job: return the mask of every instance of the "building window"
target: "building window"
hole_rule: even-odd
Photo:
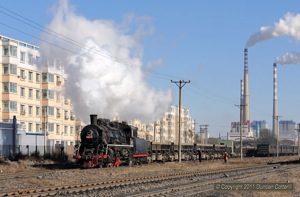
[[[64,135],[68,135],[68,126],[64,126]]]
[[[17,75],[17,65],[13,64],[3,64],[3,74],[12,74]]]
[[[48,115],[53,116],[54,114],[54,107],[49,106],[47,107],[43,107],[43,115]]]
[[[29,81],[31,81],[32,83],[33,79],[33,73],[29,71]]]
[[[47,73],[42,73],[42,80],[43,82],[47,82],[48,76],[47,78]]]
[[[25,63],[25,57],[26,53],[21,51],[20,52],[20,61],[21,63]]]
[[[47,115],[47,106],[43,106],[42,109],[42,115],[45,116]]]
[[[36,73],[36,82],[39,83],[40,83],[40,74],[38,73]]]
[[[26,88],[22,87],[20,89],[20,96],[23,97],[25,96],[25,89]]]
[[[64,111],[64,116],[67,121],[69,119],[68,112],[68,111]]]
[[[9,70],[9,65],[7,64],[3,64],[3,74],[9,74],[10,73]]]
[[[54,130],[54,123],[48,123],[48,132],[53,132]]]
[[[4,56],[8,56],[11,55],[9,56],[17,57],[17,47],[15,46],[9,45],[5,45],[7,46],[3,46],[3,54]]]
[[[17,93],[17,83],[8,82],[4,82],[3,85],[3,92],[6,93]]]
[[[58,119],[60,116],[60,109],[58,108],[56,108],[56,112]]]
[[[28,96],[31,100],[33,96],[32,95],[33,90],[31,89],[29,89]]]
[[[31,132],[32,132],[32,123],[29,123],[28,126],[28,131]]]
[[[60,125],[58,123],[56,126],[56,134],[59,135],[60,133]]]
[[[44,83],[49,82],[55,83],[54,82],[54,74],[50,73],[42,73],[43,81]]]
[[[40,90],[36,90],[36,99],[38,99],[39,101],[40,97]]]
[[[50,73],[48,73],[49,81],[50,82],[54,83],[54,74]]]
[[[70,127],[70,135],[73,135],[74,133],[74,127]]]
[[[3,54],[4,56],[8,56],[9,54],[9,46],[3,46]]]
[[[14,57],[17,57],[17,47],[15,46],[10,46],[10,55]]]
[[[40,132],[41,128],[40,124],[36,124],[36,132]]]
[[[31,106],[29,106],[28,109],[28,115],[32,116],[33,112],[32,113],[33,109],[32,111],[33,107]]]
[[[40,116],[40,107],[36,107],[36,116]]]
[[[25,105],[21,104],[20,107],[20,111],[21,115],[25,115]]]
[[[3,101],[3,110],[6,112],[11,111],[16,112],[17,110],[17,102],[15,101]]]
[[[25,74],[25,70],[21,70],[20,73],[21,80],[22,78],[24,80],[26,78]]]
[[[46,89],[47,90],[42,90],[43,92],[43,99],[54,99],[54,90],[50,90]]]

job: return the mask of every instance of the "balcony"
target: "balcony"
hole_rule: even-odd
[[[65,100],[65,104],[68,105],[69,103],[69,101],[67,100]]]
[[[75,120],[75,116],[71,116],[70,118],[71,120]]]
[[[65,118],[65,120],[68,120],[69,118],[70,117],[66,115]]]
[[[59,80],[58,82],[57,80],[57,84],[56,82],[57,86],[60,86],[62,82]]]
[[[57,118],[60,118],[61,114],[60,116],[60,113],[57,113]]]
[[[21,115],[25,115],[26,113],[26,111],[24,110],[20,112]]]

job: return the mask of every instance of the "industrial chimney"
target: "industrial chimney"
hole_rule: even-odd
[[[278,125],[276,120],[278,119],[278,109],[277,92],[277,66],[275,62],[273,65],[273,117],[272,128],[272,132],[273,136],[277,138],[278,132],[277,134],[278,129]]]
[[[248,132],[250,132],[250,106],[249,91],[248,74],[248,50],[246,47],[244,50],[244,93],[243,98],[244,102],[243,118],[243,125],[246,124],[247,124],[248,128]]]

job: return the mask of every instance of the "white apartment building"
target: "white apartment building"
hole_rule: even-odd
[[[131,121],[130,124],[134,126],[138,127],[138,136],[145,139],[150,141],[161,142],[172,142],[176,144],[178,143],[179,129],[178,125],[179,121],[179,107],[172,105],[168,107],[167,106],[166,111],[162,117],[158,120],[151,123],[145,124],[141,123],[141,121],[136,119]],[[181,122],[182,120],[181,129],[181,143],[194,143],[195,135],[194,120],[192,120],[190,114],[189,109],[185,108],[181,108]]]
[[[59,64],[53,63],[55,65],[41,65],[39,47],[3,36],[0,36],[0,64],[2,68],[0,76],[2,83],[0,87],[1,94],[0,99],[2,103],[0,114],[0,121],[5,122],[11,122],[15,115],[18,123],[22,125],[22,129],[28,133],[43,133],[47,135],[47,145],[61,144],[68,145],[74,145],[78,139],[78,135],[76,131],[80,131],[80,121],[76,120],[72,109],[72,105],[70,101],[64,97],[64,84],[66,77],[63,70]]]

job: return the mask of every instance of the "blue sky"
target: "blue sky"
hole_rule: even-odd
[[[234,105],[239,104],[240,88],[240,81],[243,77],[243,51],[250,36],[259,31],[262,26],[272,26],[289,13],[296,15],[300,12],[300,2],[291,0],[283,1],[240,1],[236,0],[230,1],[143,1],[98,1],[69,0],[69,5],[74,6],[75,13],[89,21],[98,20],[109,21],[122,26],[128,17],[133,16],[133,21],[127,26],[128,30],[123,34],[130,35],[142,32],[141,37],[138,41],[142,66],[146,67],[155,61],[160,63],[152,68],[153,74],[145,74],[145,80],[151,87],[158,91],[172,90],[172,101],[173,105],[178,105],[178,87],[169,80],[191,80],[191,83],[185,85],[182,90],[182,104],[190,109],[192,117],[197,121],[197,131],[201,123],[209,125],[208,130],[212,136],[225,136],[230,130],[230,122],[239,120],[239,109]],[[249,49],[249,77],[250,99],[250,120],[266,120],[271,130],[272,121],[273,79],[273,64],[276,58],[288,52],[300,52],[300,41],[290,36],[284,36],[257,43]],[[2,0],[0,12],[1,17],[0,34],[40,46],[40,41],[30,36],[41,37],[42,31],[31,27],[4,14],[3,7],[43,26],[48,26],[54,19],[52,7],[59,2],[47,0],[42,1],[38,0],[24,1]],[[278,110],[281,120],[293,120],[299,124],[300,95],[298,90],[300,66],[292,63],[292,65],[278,65]],[[154,72],[159,73],[158,77],[153,75]]]

